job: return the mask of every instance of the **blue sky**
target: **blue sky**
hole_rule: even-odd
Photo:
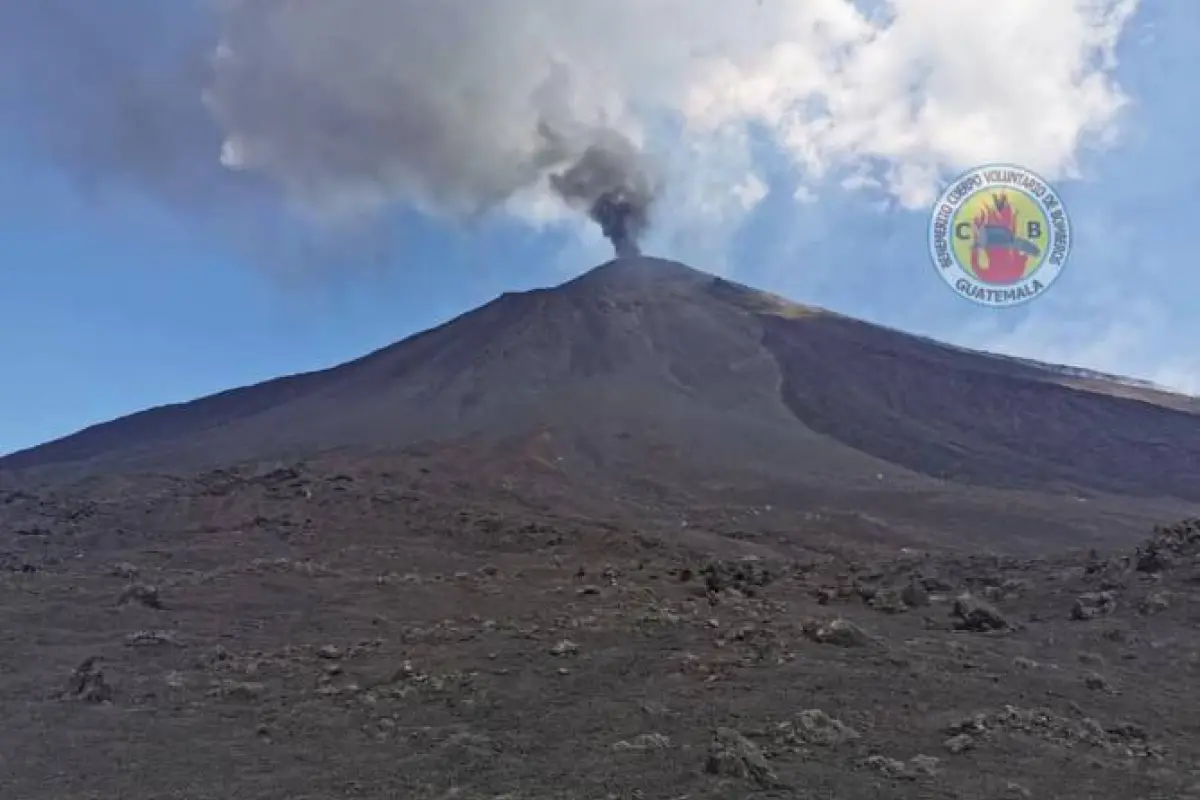
[[[453,317],[501,293],[559,283],[607,258],[606,246],[589,227],[546,208],[546,200],[521,198],[473,223],[421,208],[419,193],[397,189],[373,218],[370,241],[354,239],[334,258],[312,257],[310,222],[260,195],[224,215],[219,202],[180,203],[152,180],[132,180],[115,170],[82,192],[78,164],[38,139],[51,112],[36,117],[22,101],[21,80],[44,94],[54,85],[37,71],[48,62],[26,57],[0,81],[0,347],[0,453],[26,447],[120,415],[286,374],[331,366]],[[1099,132],[1080,129],[1068,152],[1036,160],[1041,151],[1026,141],[1011,154],[994,145],[983,160],[1017,161],[1051,174],[1071,213],[1076,242],[1068,268],[1049,294],[1022,308],[990,311],[957,298],[936,276],[924,248],[928,209],[896,186],[844,188],[849,174],[881,174],[904,159],[927,165],[911,147],[899,155],[867,138],[861,160],[835,159],[825,171],[796,157],[795,137],[761,127],[769,112],[744,128],[738,149],[700,138],[675,169],[687,173],[664,203],[646,249],[806,302],[952,342],[1149,378],[1186,391],[1200,391],[1200,273],[1192,267],[1200,167],[1195,75],[1200,74],[1200,4],[1142,2],[1122,24],[1112,67],[1102,69],[1129,101],[1099,122]],[[140,0],[119,0],[113,6],[200,37],[211,25],[203,12],[154,10]],[[53,43],[45,18],[0,11],[0,50],[16,36]],[[743,168],[758,184],[755,201],[733,211],[710,208],[728,200]],[[128,26],[113,24],[95,35],[129,48],[141,46]],[[931,162],[946,176],[974,163],[967,151]],[[639,99],[669,105],[667,89]]]

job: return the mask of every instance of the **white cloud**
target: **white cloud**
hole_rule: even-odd
[[[568,125],[606,121],[637,136],[645,131],[677,183],[676,225],[710,226],[714,216],[742,219],[763,193],[729,191],[756,182],[745,133],[754,126],[814,182],[833,169],[878,165],[876,179],[906,207],[928,203],[945,173],[996,160],[1019,162],[1054,178],[1070,175],[1085,140],[1110,128],[1125,99],[1110,78],[1114,45],[1138,0],[1012,0],[987,6],[943,0],[888,0],[868,17],[852,0],[765,0],[759,4],[715,0],[494,0],[490,2],[393,0],[225,0],[229,67],[208,97],[228,132],[227,150],[311,201],[314,191],[338,206],[397,198],[455,208],[527,184],[536,173],[536,122],[548,112]],[[399,152],[414,142],[380,143],[391,123],[414,133],[413,112],[435,121],[429,132],[454,158],[411,163]],[[338,139],[316,139],[304,104],[327,119],[336,115]],[[285,102],[272,107],[244,86],[248,77],[257,77]]]
[[[646,143],[671,185],[659,216],[664,240],[727,239],[765,194],[764,149],[788,160],[787,175],[771,174],[771,186],[814,187],[831,173],[880,188],[909,208],[929,200],[945,173],[993,160],[1018,161],[1055,179],[1072,173],[1084,143],[1110,133],[1124,98],[1112,81],[1113,48],[1139,0],[1006,0],[984,6],[962,0],[872,0],[870,13],[853,0],[193,0],[193,7],[214,10],[217,36],[206,40],[202,25],[183,36],[165,5],[18,4],[6,9],[0,37],[4,73],[25,75],[12,119],[90,183],[117,180],[172,197],[203,194],[212,214],[242,214],[233,198],[248,185],[271,185],[295,207],[363,217],[395,203],[464,218],[497,206],[542,226],[553,213],[528,195],[539,187],[549,163],[538,125],[549,121],[561,132],[605,125]],[[218,124],[220,141],[210,140],[210,121]]]
[[[1117,38],[1136,7],[1136,0],[1062,0],[1052,3],[1018,0],[989,5],[983,13],[977,4],[939,0],[891,0],[886,22],[870,24],[846,2],[780,3],[775,17],[756,20],[775,29],[758,54],[718,58],[719,68],[700,69],[692,76],[686,107],[693,122],[710,126],[758,121],[771,130],[790,155],[815,178],[836,166],[857,166],[875,158],[887,165],[885,184],[909,208],[929,202],[943,174],[990,161],[1020,162],[1052,179],[1071,175],[1084,137],[1109,130],[1125,100],[1110,78]]]
[[[813,189],[805,185],[801,185],[796,188],[793,193],[793,200],[802,205],[810,205],[819,201],[819,195]]]

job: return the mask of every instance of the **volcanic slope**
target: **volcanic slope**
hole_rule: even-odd
[[[663,259],[616,259],[556,288],[507,294],[440,327],[330,370],[288,377],[186,403],[142,412],[0,459],[0,470],[96,472],[176,469],[253,459],[302,457],[330,449],[462,445],[473,457],[472,468],[515,472],[532,463],[561,480],[611,496],[634,485],[661,498],[676,496],[695,502],[734,488],[758,502],[784,497],[802,506],[820,493],[871,491],[905,498],[943,496],[949,484],[991,493],[989,503],[1013,493],[1125,496],[1153,506],[1200,499],[1200,415],[1197,402],[1114,379],[959,349],[784,300]]]

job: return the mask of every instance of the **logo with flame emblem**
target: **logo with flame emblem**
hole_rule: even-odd
[[[1058,278],[1070,253],[1071,235],[1069,218],[1058,195],[1043,178],[1026,169],[1010,165],[991,165],[975,168],[952,183],[935,203],[929,227],[929,247],[937,271],[951,288],[965,298],[990,307],[1007,307],[1022,304],[1040,295]]]

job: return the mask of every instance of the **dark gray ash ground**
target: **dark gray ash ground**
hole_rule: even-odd
[[[968,353],[794,304],[666,262],[627,258],[553,290],[506,296],[450,324],[345,366],[145,413],[0,461],[0,796],[18,798],[663,798],[1200,798],[1200,718],[1194,712],[1200,675],[1200,523],[1187,521],[1200,494],[1200,430],[1193,401],[1122,383]]]

